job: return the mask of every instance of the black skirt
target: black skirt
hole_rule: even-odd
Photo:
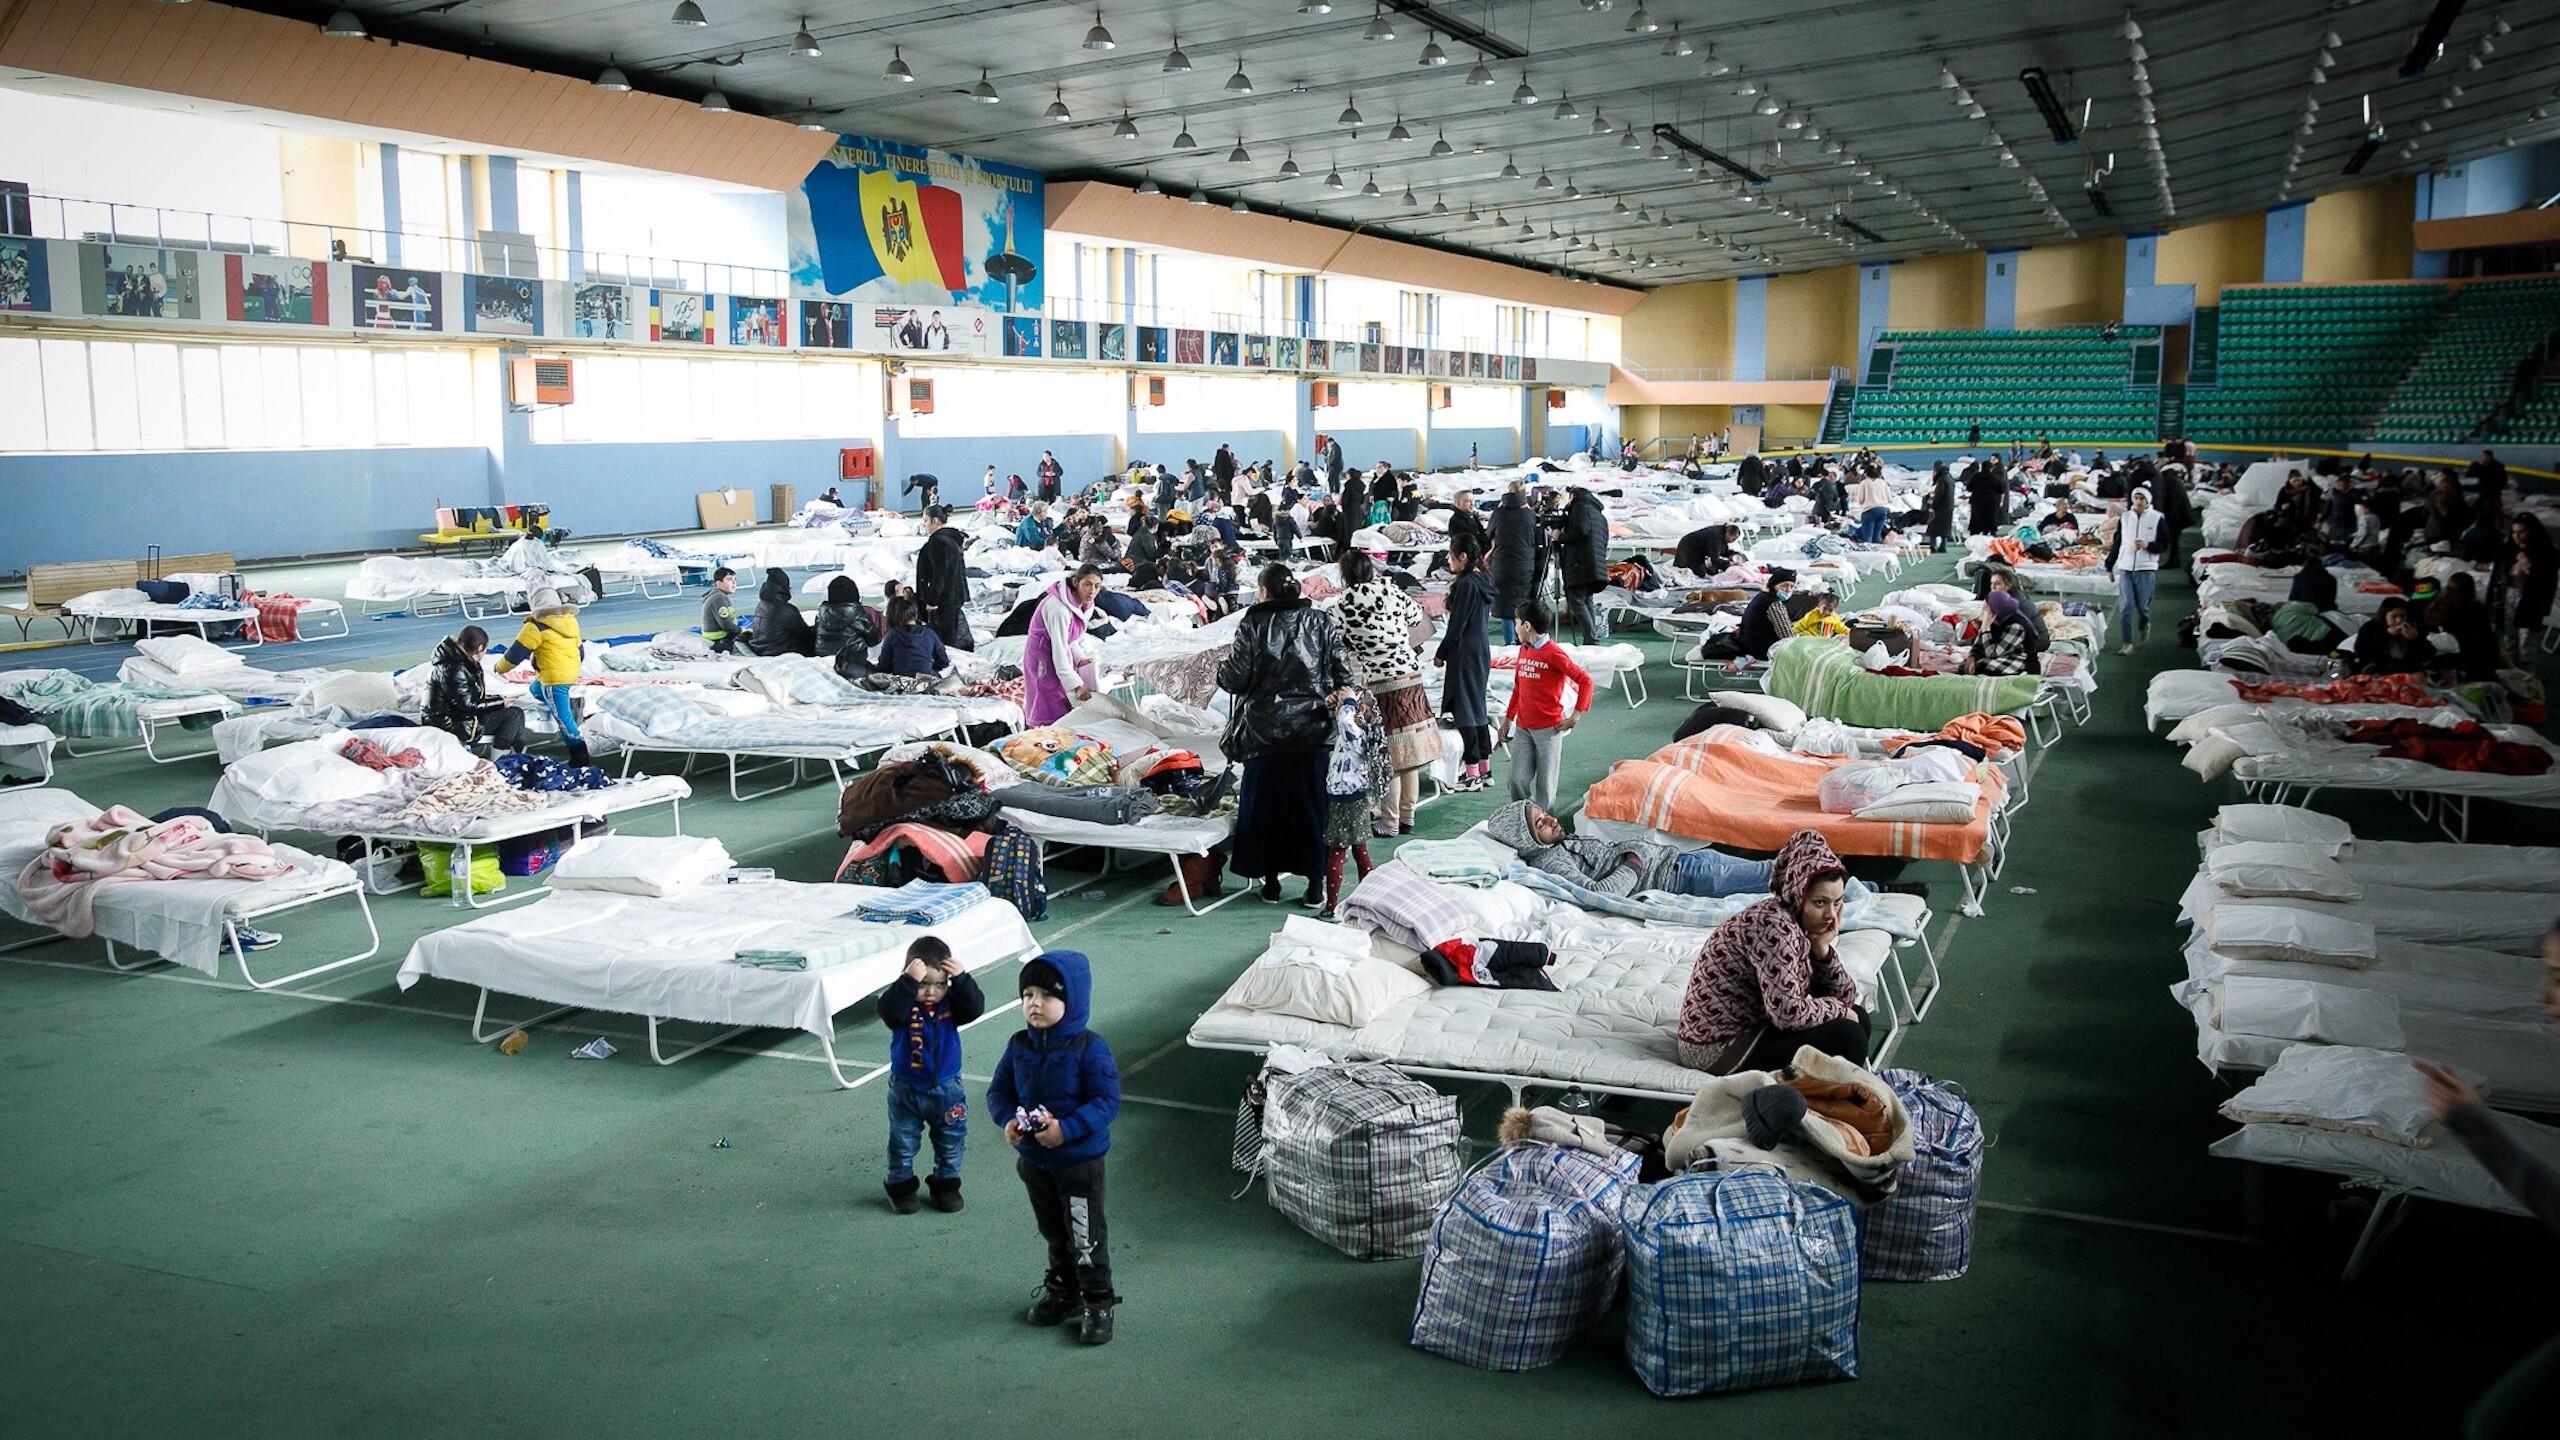
[[[1240,877],[1259,878],[1293,874],[1312,878],[1321,875],[1324,861],[1323,829],[1327,800],[1325,785],[1328,751],[1270,753],[1244,761],[1228,868]]]

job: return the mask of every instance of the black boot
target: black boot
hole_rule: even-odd
[[[568,761],[571,765],[582,768],[590,766],[592,761],[589,749],[583,741],[571,741],[566,744]]]
[[[942,1177],[937,1175],[927,1177],[926,1182],[933,1207],[944,1213],[955,1213],[964,1209],[964,1200],[961,1192],[962,1184],[960,1177]]]
[[[913,1176],[904,1180],[884,1182],[891,1206],[896,1213],[906,1215],[917,1213],[920,1208],[918,1197],[919,1182]]]
[[[1105,1304],[1086,1303],[1082,1308],[1078,1336],[1078,1342],[1089,1347],[1109,1344],[1113,1336],[1115,1306]]]
[[[1043,1290],[1023,1314],[1024,1320],[1031,1325],[1041,1327],[1056,1327],[1079,1313],[1081,1302],[1072,1290],[1058,1288],[1044,1280]]]

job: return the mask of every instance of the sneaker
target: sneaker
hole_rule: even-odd
[[[1282,898],[1282,888],[1278,877],[1274,875],[1263,878],[1259,888],[1259,898],[1266,903],[1278,903]]]
[[[280,944],[283,938],[280,934],[260,930],[244,925],[236,925],[232,926],[240,949],[246,952],[260,951]]]
[[[2130,656],[2135,653],[2136,647],[2133,643],[2128,642],[2121,645],[2117,653],[2121,656]]]
[[[1113,1337],[1115,1306],[1087,1304],[1082,1308],[1078,1336],[1079,1344],[1097,1346],[1109,1344]]]
[[[1071,1293],[1063,1293],[1046,1289],[1046,1285],[1035,1300],[1023,1313],[1023,1319],[1030,1325],[1041,1327],[1054,1327],[1077,1315],[1082,1308],[1079,1299]]]
[[[1311,911],[1320,911],[1326,907],[1321,883],[1310,884],[1309,890],[1300,898],[1299,903],[1302,907]]]
[[[1399,832],[1397,826],[1392,823],[1384,821],[1374,821],[1370,830],[1373,838],[1394,838]]]

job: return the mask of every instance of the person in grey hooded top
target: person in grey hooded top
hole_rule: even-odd
[[[1488,835],[1516,852],[1529,867],[1602,894],[1623,897],[1650,890],[1695,896],[1720,897],[1767,889],[1770,862],[1745,861],[1705,847],[1685,852],[1662,842],[1573,836],[1562,820],[1526,799],[1499,808],[1485,821]]]

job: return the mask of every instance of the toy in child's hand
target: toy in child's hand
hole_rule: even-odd
[[[1054,1118],[1045,1106],[1036,1106],[1026,1110],[1018,1107],[1014,1117],[1015,1126],[1025,1135],[1036,1135],[1047,1129],[1054,1122]]]

